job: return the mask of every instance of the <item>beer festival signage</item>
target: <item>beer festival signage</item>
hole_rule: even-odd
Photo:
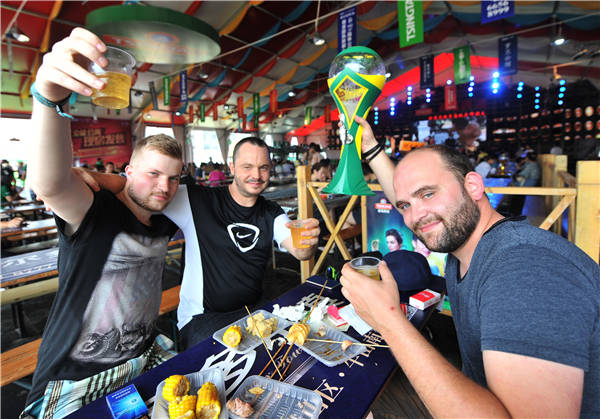
[[[420,89],[433,88],[434,86],[434,55],[428,55],[426,56],[420,57]]]
[[[517,73],[518,61],[518,41],[515,35],[499,38],[498,44],[499,72],[502,75],[511,75]]]
[[[88,119],[81,119],[71,123],[73,154],[73,158],[78,158],[81,163],[86,163],[91,166],[95,163],[98,157],[102,158],[105,162],[110,161],[114,163],[117,167],[126,162],[128,162],[132,151],[131,136],[131,127],[129,121],[102,119],[95,121]]]
[[[357,45],[356,44],[357,31],[356,26],[357,24],[356,19],[356,7],[353,7],[340,13],[338,17],[338,53],[349,47]]]
[[[424,39],[424,35],[422,9],[422,2],[417,0],[400,0],[397,2],[398,14],[399,42],[401,48],[420,43],[422,43]]]
[[[514,1],[510,0],[488,0],[486,1],[481,1],[481,23],[485,24],[486,23],[502,19],[513,16],[515,14],[514,5]]]
[[[465,45],[465,46],[454,49],[454,76],[455,84],[461,84],[466,83],[469,81],[471,73],[470,56],[470,49],[469,45]]]

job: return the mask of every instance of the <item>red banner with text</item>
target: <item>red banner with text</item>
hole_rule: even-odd
[[[91,167],[96,165],[99,157],[104,165],[109,162],[114,163],[116,168],[120,167],[124,163],[129,162],[132,150],[132,145],[131,126],[129,121],[123,120],[116,120],[100,119],[96,121],[92,119],[80,119],[71,122],[71,130],[74,159],[79,159],[81,165],[85,163]]]

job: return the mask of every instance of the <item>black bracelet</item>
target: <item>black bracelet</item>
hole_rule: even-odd
[[[374,152],[380,147],[380,143],[378,141],[375,146],[374,146],[370,149],[362,154],[363,159],[365,159],[365,161],[367,157]]]
[[[380,146],[377,151],[376,151],[367,158],[365,160],[366,163],[369,163],[384,149],[383,146]]]

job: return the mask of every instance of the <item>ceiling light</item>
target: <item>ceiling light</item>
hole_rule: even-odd
[[[325,39],[316,32],[309,38],[314,45],[319,46],[323,45],[326,43]]]
[[[554,46],[559,46],[564,44],[566,40],[565,39],[562,35],[556,35],[558,36],[554,37],[552,42]]]
[[[297,94],[293,91],[289,91],[288,94],[289,97],[293,97]]]
[[[206,73],[202,72],[197,75],[202,79],[206,79],[210,76]]]
[[[176,111],[175,114],[175,116],[181,116],[181,112],[180,111]]]
[[[388,71],[385,75],[385,78],[388,79],[391,77],[391,73],[389,72]]]
[[[15,25],[13,25],[6,35],[7,38],[17,41],[17,42],[26,43],[30,41],[30,38],[25,34]]]

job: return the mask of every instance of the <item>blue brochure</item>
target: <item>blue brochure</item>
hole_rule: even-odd
[[[148,414],[148,409],[134,385],[132,384],[108,395],[106,398],[107,403],[114,419],[137,419]]]

